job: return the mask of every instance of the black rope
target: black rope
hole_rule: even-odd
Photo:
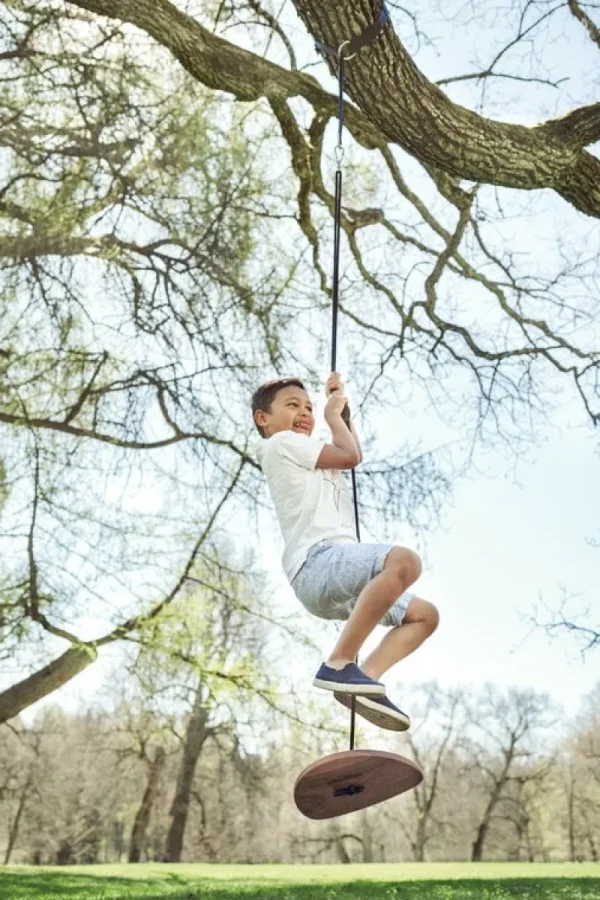
[[[337,345],[339,302],[339,275],[341,240],[341,220],[342,176],[344,105],[344,86],[345,58],[340,53],[339,58],[338,81],[338,142],[335,149],[336,159],[334,213],[333,266],[332,289],[331,365],[330,371],[337,371]],[[355,470],[351,470],[352,480],[355,526],[358,540],[360,541],[360,530]],[[351,704],[349,750],[353,750],[355,742],[355,699],[353,695]],[[347,405],[342,414],[347,425],[350,423],[350,412]]]
[[[332,294],[332,328],[331,351],[331,372],[336,371],[337,365],[337,329],[339,306],[339,273],[341,238],[341,214],[342,180],[343,136],[344,106],[343,98],[344,90],[344,76],[345,64],[342,56],[340,60],[338,78],[339,91],[338,98],[338,142],[335,149],[336,157],[334,212],[333,265]]]
[[[338,139],[335,151],[336,158],[334,216],[333,267],[332,292],[331,372],[337,370],[337,344],[339,305],[339,273],[341,242],[341,212],[344,108],[345,65],[360,49],[379,35],[389,20],[389,14],[383,2],[379,17],[361,33],[344,42],[337,48],[333,48],[321,42],[316,43],[317,49],[323,53],[337,58],[338,66]],[[357,541],[361,541],[356,474],[353,468],[351,473],[355,526]],[[353,695],[351,709],[349,747],[353,751],[355,740],[355,709],[356,699]],[[350,411],[347,405],[342,414],[345,422],[350,428]]]

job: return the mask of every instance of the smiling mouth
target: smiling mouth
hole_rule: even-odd
[[[299,423],[294,426],[294,427],[304,431],[309,432],[310,430],[310,426],[306,423]]]

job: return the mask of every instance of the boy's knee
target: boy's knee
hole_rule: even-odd
[[[423,601],[424,607],[424,616],[423,620],[429,634],[432,634],[437,628],[439,624],[439,618],[440,620],[439,612],[436,606],[428,601]]]
[[[399,547],[394,547],[387,555],[384,568],[394,570],[407,586],[414,583],[420,576],[422,569],[421,560],[417,553],[407,548]]]
[[[439,622],[439,613],[435,605],[419,597],[414,597],[409,603],[404,620],[405,623],[419,623],[425,630],[428,636],[432,634],[437,629]]]

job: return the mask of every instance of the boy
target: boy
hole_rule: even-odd
[[[410,727],[410,718],[385,696],[385,686],[378,680],[385,671],[416,649],[438,627],[438,612],[431,603],[406,592],[421,574],[420,558],[409,549],[392,545],[359,543],[356,536],[352,503],[341,471],[355,467],[362,459],[362,450],[352,421],[347,425],[342,416],[347,401],[339,373],[331,373],[326,384],[325,419],[331,431],[331,444],[311,437],[314,425],[313,406],[301,380],[294,378],[279,379],[262,385],[251,398],[254,422],[262,437],[257,456],[267,480],[285,542],[283,566],[296,595],[310,612],[325,619],[346,620],[336,645],[315,676],[314,685],[334,692],[334,698],[349,708],[355,695],[356,713],[386,729],[401,731]],[[378,623],[392,627],[359,668],[354,661],[364,642]]]

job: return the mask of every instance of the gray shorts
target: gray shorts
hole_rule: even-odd
[[[383,570],[386,558],[395,545],[324,541],[312,547],[305,562],[291,583],[297,597],[309,612],[323,619],[336,620],[347,620],[363,587]],[[406,592],[400,596],[382,619],[381,624],[387,626],[396,626],[402,623],[409,603],[415,594]]]

